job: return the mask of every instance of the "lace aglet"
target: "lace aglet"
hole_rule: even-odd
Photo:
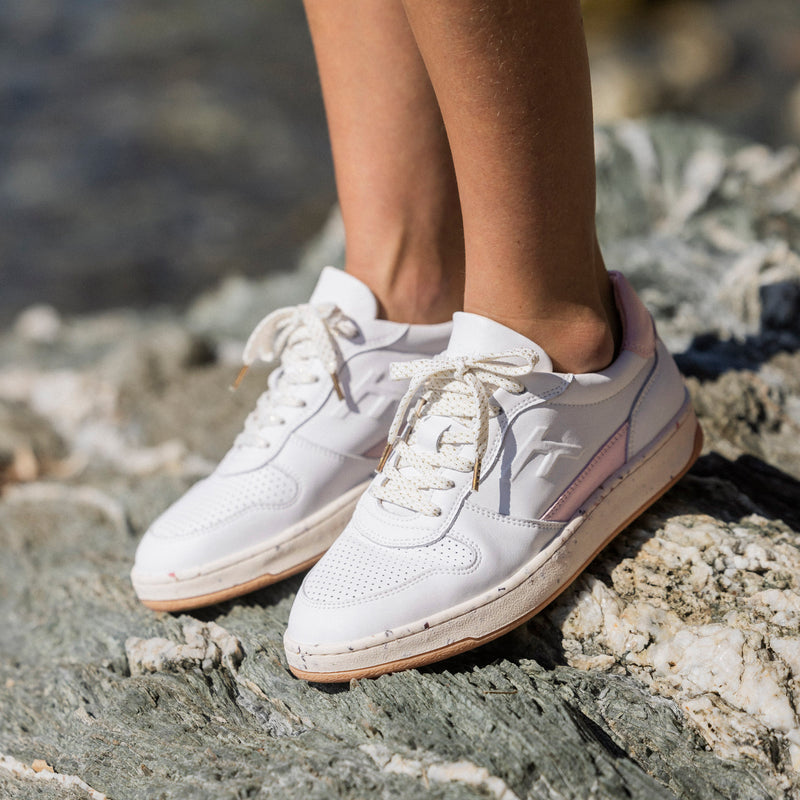
[[[477,492],[479,487],[481,467],[480,459],[476,459],[473,470],[472,486],[472,490]]]
[[[383,469],[388,459],[392,449],[392,442],[387,440],[387,443],[380,458],[376,471],[380,473]]]
[[[243,379],[249,368],[249,365],[245,364],[241,368],[234,381],[228,387],[230,391],[236,391],[239,387]]]
[[[344,396],[340,382],[337,374],[335,371],[330,373],[334,388],[336,393],[339,400],[344,400]]]

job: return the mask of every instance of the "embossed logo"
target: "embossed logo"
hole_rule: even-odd
[[[348,391],[349,402],[331,410],[331,416],[343,418],[348,411],[355,411],[374,419],[380,419],[393,409],[404,387],[387,379],[386,372],[372,369],[357,370],[357,375],[350,378]]]
[[[583,449],[580,445],[571,444],[559,441],[552,441],[545,439],[548,429],[544,426],[537,426],[523,439],[517,442],[517,454],[514,459],[511,468],[511,478],[515,479],[533,462],[535,466],[535,476],[541,478],[546,477],[559,457],[575,459],[579,457]]]

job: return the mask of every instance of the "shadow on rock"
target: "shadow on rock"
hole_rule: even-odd
[[[758,288],[760,311],[759,333],[740,339],[725,339],[714,333],[703,333],[696,335],[688,349],[675,357],[679,367],[684,375],[705,379],[713,379],[728,371],[735,370],[757,370],[766,361],[781,352],[793,353],[800,350],[800,283],[793,280],[781,280],[776,282],[763,285]]]
[[[701,478],[727,481],[751,501],[754,507],[752,511],[772,520],[781,520],[795,530],[800,530],[800,481],[754,456],[745,453],[733,461],[729,460],[714,451],[700,458],[690,473]],[[715,505],[715,497],[711,494],[702,500],[707,512],[720,518],[726,508],[730,513],[732,509]],[[732,521],[741,516],[734,513],[729,520],[722,516],[725,521]]]
[[[706,333],[696,336],[687,350],[674,356],[679,368],[685,376],[696,377],[702,380],[714,379],[729,371],[748,370],[757,371],[762,364],[780,352],[794,353],[800,350],[800,339],[797,335],[783,331],[763,331],[757,335],[749,336],[742,340],[723,339],[712,333]]]

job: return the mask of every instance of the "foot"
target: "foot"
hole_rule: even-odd
[[[212,475],[198,483],[154,522],[139,545],[132,573],[133,586],[145,606],[172,611],[204,606],[249,592],[307,568],[322,555],[346,524],[373,471],[403,389],[389,379],[389,365],[394,361],[426,357],[443,350],[452,325],[408,325],[377,319],[377,302],[367,287],[352,276],[330,267],[324,270],[308,305],[274,311],[257,326],[245,348],[246,366],[258,359],[280,362],[236,442]]]
[[[438,358],[397,365],[394,374],[412,378],[390,432],[390,452],[341,537],[303,582],[291,612],[285,643],[289,665],[296,676],[316,681],[345,681],[427,664],[480,645],[523,623],[559,594],[616,534],[680,478],[697,457],[702,439],[684,384],[668,351],[656,336],[652,319],[623,276],[612,274],[623,330],[621,352],[605,371],[586,374],[555,374],[549,356],[536,344],[510,329],[479,315],[457,313],[448,350]]]

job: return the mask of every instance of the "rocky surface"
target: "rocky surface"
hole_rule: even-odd
[[[264,382],[251,375],[235,395],[228,392],[242,339],[263,312],[304,296],[318,268],[341,253],[341,232],[335,215],[294,276],[255,282],[233,279],[195,303],[184,315],[117,313],[67,319],[44,307],[28,309],[0,339],[0,796],[20,798],[404,798],[720,798],[800,798],[800,436],[800,316],[800,155],[726,138],[707,128],[666,121],[619,124],[598,130],[599,222],[609,263],[629,274],[655,313],[669,346],[679,355],[707,435],[705,454],[687,477],[615,541],[556,603],[524,627],[471,654],[424,669],[333,688],[300,683],[287,671],[280,641],[299,578],[193,615],[152,613],[137,603],[127,577],[137,539],[154,515],[210,469],[229,443]]]

